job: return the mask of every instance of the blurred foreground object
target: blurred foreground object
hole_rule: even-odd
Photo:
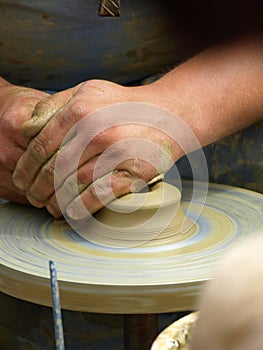
[[[263,350],[263,283],[262,279],[263,271],[263,231],[262,233],[252,236],[246,238],[240,243],[229,251],[216,270],[215,277],[211,282],[209,282],[201,300],[200,307],[202,312],[194,332],[192,341],[191,350],[241,350],[249,349],[254,350]]]

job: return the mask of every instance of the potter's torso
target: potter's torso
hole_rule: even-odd
[[[171,13],[161,1],[142,0],[130,0],[122,1],[121,8],[121,16],[116,18],[98,17],[99,0],[62,0],[50,1],[11,0],[7,2],[0,0],[0,46],[1,50],[0,61],[1,75],[12,83],[26,85],[42,89],[63,89],[85,80],[92,78],[106,79],[121,83],[127,83],[158,72],[168,66],[173,65],[181,56],[187,56],[186,41],[179,29],[175,14]]]

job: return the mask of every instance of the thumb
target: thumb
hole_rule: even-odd
[[[54,117],[57,112],[59,111],[70,101],[74,94],[76,87],[74,87],[47,97],[38,102],[34,109],[32,113],[32,117],[23,123],[21,125],[21,133],[25,136],[31,138],[35,137],[48,123],[50,119]]]

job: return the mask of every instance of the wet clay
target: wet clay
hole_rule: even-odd
[[[170,243],[174,243],[186,238],[193,234],[196,230],[194,223],[189,219],[187,219],[180,205],[181,197],[180,191],[175,187],[158,181],[149,187],[149,191],[142,193],[131,193],[113,201],[95,215],[95,220],[89,221],[87,226],[82,229],[80,228],[76,231],[84,238],[99,245],[117,248],[134,247],[138,246],[142,247],[159,246]]]

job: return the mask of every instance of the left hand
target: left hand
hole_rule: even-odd
[[[42,101],[36,106],[32,119],[23,124],[22,129],[23,133],[30,137],[35,136],[18,162],[13,178],[15,185],[21,190],[26,191],[28,200],[35,206],[40,207],[45,206],[54,217],[58,217],[65,213],[74,220],[79,220],[96,211],[115,198],[140,188],[161,172],[166,172],[182,154],[175,142],[165,133],[148,125],[139,125],[128,120],[130,124],[113,125],[118,122],[118,115],[107,115],[107,120],[111,120],[113,126],[108,129],[103,130],[105,125],[91,117],[92,113],[103,107],[126,102],[141,102],[156,103],[156,95],[152,95],[150,86],[134,87],[125,87],[106,81],[91,80],[80,84],[75,87],[53,95]],[[56,185],[56,194],[63,198],[63,204],[57,202],[54,185],[54,173],[58,150],[65,137],[74,125],[75,133],[58,152],[63,164],[63,175]],[[77,171],[78,194],[71,192],[72,180]],[[83,142],[88,138],[92,139],[86,148],[82,146]],[[83,202],[88,212],[79,206]],[[84,124],[77,124],[86,116]],[[104,161],[101,167],[100,155]],[[79,157],[79,164],[73,165]]]
[[[28,202],[24,192],[17,189],[14,185],[12,180],[12,176],[18,160],[24,152],[27,146],[29,139],[22,135],[20,131],[20,125],[31,117],[32,113],[36,104],[42,99],[48,96],[48,94],[34,89],[14,85],[10,83],[2,78],[0,78],[0,181],[0,198],[24,204],[28,204]]]

